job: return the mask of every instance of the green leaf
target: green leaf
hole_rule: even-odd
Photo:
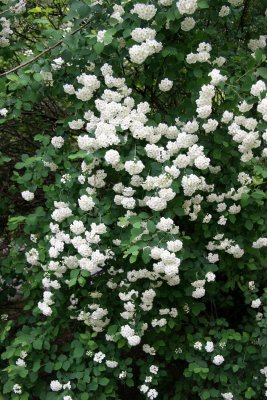
[[[147,227],[150,233],[155,233],[156,231],[156,227],[155,223],[151,220],[150,219],[147,223]]]
[[[84,393],[82,394],[81,395],[81,400],[88,400],[89,398],[89,394],[85,393]]]
[[[198,5],[199,8],[201,9],[205,9],[209,8],[209,4],[207,0],[199,0]]]
[[[85,159],[86,157],[86,162],[89,162],[90,158],[92,162],[93,158],[93,156],[89,153],[87,151],[81,150],[77,152],[69,155],[68,158],[68,159],[72,160],[81,159]]]
[[[111,381],[107,378],[105,377],[101,378],[100,377],[99,381],[98,381],[101,386],[105,386],[109,384],[108,383]]]
[[[79,285],[83,287],[84,285],[85,287],[86,282],[85,277],[84,279],[81,275],[78,279],[78,281]]]
[[[8,223],[8,230],[12,231],[16,229],[19,225],[19,224],[23,223],[26,219],[26,217],[22,216],[15,216],[17,217],[13,217],[9,218]]]
[[[192,309],[192,313],[196,316],[200,314],[200,312],[205,310],[205,305],[202,303],[195,303],[194,305],[193,303]]]
[[[254,397],[255,397],[256,393],[250,386],[246,391],[245,393],[245,397],[246,399],[250,399]]]
[[[257,69],[257,74],[262,77],[262,78],[267,79],[267,68],[262,67]]]
[[[201,396],[201,399],[205,400],[210,398],[210,394],[208,390],[204,390]]]
[[[79,343],[80,344],[76,344],[73,354],[73,357],[76,358],[81,358],[84,354],[84,350],[83,346]]]
[[[107,30],[104,35],[104,44],[107,45],[111,43],[112,43],[113,37],[113,36],[116,32],[116,29],[112,28],[112,29]]]
[[[37,372],[40,368],[40,360],[39,359],[35,361],[34,360],[33,367],[32,368],[33,372]]]
[[[11,158],[7,156],[2,154],[1,152],[0,155],[0,165],[2,165],[12,160],[11,159]]]
[[[148,264],[151,259],[150,252],[151,252],[150,248],[146,247],[148,248],[144,248],[143,251],[142,255],[142,259],[145,264]]]
[[[19,77],[15,74],[9,74],[5,77],[9,80],[14,81],[18,81]]]
[[[77,282],[77,277],[70,279],[68,285],[70,287],[75,286]]]
[[[97,54],[99,55],[103,50],[105,46],[105,44],[103,43],[98,43],[100,42],[96,43],[94,46],[94,49],[96,53]]]
[[[43,345],[43,341],[39,338],[33,341],[33,348],[37,350],[41,350]]]
[[[166,47],[166,49],[165,47],[161,53],[163,57],[166,57],[170,55],[176,56],[177,54],[177,49],[173,47]]]
[[[247,220],[245,223],[245,227],[249,230],[252,230],[253,226],[253,224],[251,220]]]

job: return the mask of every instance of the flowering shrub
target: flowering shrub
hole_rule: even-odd
[[[5,203],[8,212],[9,250],[4,254],[0,296],[5,301],[19,301],[22,308],[18,315],[2,312],[2,331],[1,381],[4,399],[21,400],[33,399],[50,400],[159,399],[163,400],[196,399],[264,399],[267,395],[267,298],[265,264],[267,242],[266,221],[267,134],[266,45],[266,1],[239,0],[117,1],[48,1],[42,6],[21,1],[5,1],[1,13],[0,45],[3,49],[0,105],[1,125],[7,128],[19,122],[18,129],[34,137],[35,149],[16,163],[11,181],[13,197],[18,193],[24,205],[22,212]],[[2,164],[12,162],[12,156],[2,153]],[[30,119],[41,116],[30,130]]]

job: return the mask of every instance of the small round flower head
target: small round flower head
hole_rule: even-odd
[[[108,150],[105,155],[105,159],[107,163],[113,166],[119,163],[120,161],[120,156],[118,152],[119,151],[113,150]]]
[[[214,345],[212,341],[207,341],[206,345],[205,346],[205,350],[208,352],[213,352],[214,348]]]
[[[9,110],[5,108],[1,108],[3,109],[0,109],[0,116],[5,117],[7,115],[8,111]]]
[[[171,90],[173,86],[173,82],[170,80],[166,78],[162,80],[161,81],[159,84],[159,89],[164,92],[167,92]]]
[[[159,4],[163,5],[164,6],[168,6],[172,5],[173,1],[174,0],[159,0]]]
[[[107,360],[106,359],[106,363],[107,367],[112,368],[116,368],[118,366],[118,362],[117,361]]]
[[[232,393],[230,392],[226,392],[228,393],[221,393],[221,397],[222,396],[224,400],[233,400],[234,398]]]
[[[213,272],[210,272],[206,273],[205,277],[207,281],[207,282],[211,282],[215,281],[216,277],[214,273]]]
[[[93,360],[98,363],[102,363],[102,362],[106,356],[105,355],[105,354],[100,351],[101,352],[95,353]]]
[[[93,209],[95,205],[94,201],[93,201],[92,197],[84,195],[82,195],[78,200],[79,207],[84,211],[89,211]]]
[[[212,361],[215,365],[219,366],[220,365],[224,362],[224,357],[220,355],[216,355],[213,359]]]
[[[195,27],[196,21],[195,22],[194,18],[190,17],[186,17],[181,23],[181,29],[186,32],[191,30]]]
[[[229,15],[230,13],[230,7],[226,6],[222,6],[219,12],[219,17],[225,17]]]
[[[136,5],[135,3],[133,10],[132,8],[131,13],[136,13],[140,19],[147,21],[151,20],[155,15],[157,10],[155,6],[153,5],[147,5],[139,3],[137,3]]]
[[[129,345],[132,346],[136,346],[140,344],[141,339],[138,335],[135,335],[131,336],[127,338],[128,342]]]
[[[202,344],[200,341],[198,341],[194,343],[194,348],[197,350],[201,350],[203,345]]]
[[[158,373],[158,369],[159,369],[157,366],[153,365],[151,365],[149,369],[150,373],[151,373],[156,375]]]
[[[149,387],[147,385],[143,384],[140,388],[140,392],[145,393],[149,390]]]
[[[158,396],[158,392],[154,389],[150,389],[147,393],[147,398],[151,400],[156,399]]]
[[[26,364],[24,360],[20,358],[19,357],[16,361],[16,365],[22,367],[26,367]]]
[[[260,299],[259,298],[257,299],[252,301],[251,306],[253,308],[258,308],[260,307],[262,303]]]
[[[23,191],[21,194],[23,199],[27,201],[32,201],[34,198],[34,193],[27,190],[28,191]]]
[[[198,5],[197,4],[197,0],[179,0],[176,4],[179,11],[181,15],[186,14],[194,14],[194,13],[197,9]]]
[[[51,380],[50,386],[51,390],[56,392],[61,390],[63,386],[62,385],[58,380],[53,380],[52,382]]]
[[[55,148],[60,149],[64,144],[64,138],[60,136],[55,136],[51,139],[51,143]]]
[[[13,389],[12,389],[15,394],[22,394],[22,389],[20,385],[19,384],[15,384],[13,387]]]

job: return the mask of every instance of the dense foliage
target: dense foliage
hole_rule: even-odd
[[[0,346],[1,352],[0,399],[23,400],[61,400],[150,399],[170,400],[191,399],[259,400],[267,397],[267,324],[266,231],[267,125],[266,0],[165,0],[151,1],[133,0],[109,1],[73,0],[15,1],[5,0],[0,7],[0,116],[1,214],[0,295],[1,309]]]

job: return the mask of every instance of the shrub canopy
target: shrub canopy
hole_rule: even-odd
[[[266,234],[267,123],[266,0],[217,0],[99,1],[81,0],[11,1],[5,0],[0,7],[0,100],[1,221],[3,228],[1,262],[1,373],[2,399],[21,400],[77,400],[134,399],[189,400],[223,399],[228,400],[263,399],[267,396]]]

